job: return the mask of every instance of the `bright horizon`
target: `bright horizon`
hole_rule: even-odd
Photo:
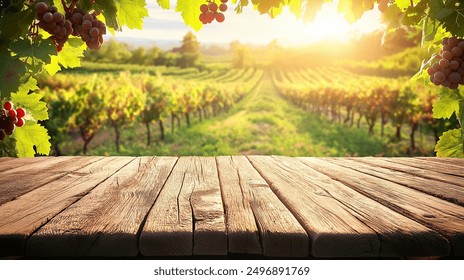
[[[145,40],[149,43],[159,41],[180,41],[187,32],[192,31],[201,43],[210,44],[224,44],[237,40],[243,43],[264,45],[276,39],[280,44],[288,46],[305,45],[327,40],[346,42],[363,34],[372,32],[382,28],[380,12],[376,9],[366,12],[361,19],[353,24],[349,24],[347,20],[337,10],[337,1],[330,3],[324,3],[322,8],[315,17],[314,21],[305,23],[293,16],[286,7],[282,13],[273,20],[267,15],[260,15],[258,11],[253,10],[252,6],[245,7],[242,14],[236,14],[231,3],[225,13],[226,20],[222,23],[215,22],[203,26],[201,30],[197,32],[185,25],[180,13],[174,12],[175,4],[171,3],[171,10],[164,10],[151,2],[147,6],[149,16],[144,19],[144,25],[142,30],[134,30],[126,28],[121,32],[116,32],[114,37],[118,40],[128,42],[132,40],[140,41]]]

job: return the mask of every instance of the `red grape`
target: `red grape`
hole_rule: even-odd
[[[13,103],[9,101],[6,101],[4,104],[4,109],[7,110],[11,110],[13,107]]]
[[[26,110],[22,108],[18,108],[16,111],[17,113],[17,117],[19,118],[23,118],[26,114]]]

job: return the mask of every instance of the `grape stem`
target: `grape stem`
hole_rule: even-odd
[[[63,6],[64,10],[65,8],[66,13],[70,13],[74,10],[75,6],[75,0],[72,0],[69,6],[69,8],[66,4],[65,0],[61,0],[61,2]]]

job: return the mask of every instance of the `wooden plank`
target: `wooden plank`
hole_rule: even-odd
[[[194,186],[192,177],[195,176],[189,170],[193,159],[185,157],[180,157],[172,171],[148,215],[140,236],[140,251],[143,256],[181,256],[192,255],[193,251],[193,217],[190,201],[190,197]]]
[[[0,157],[0,167],[2,167],[2,170],[4,168],[3,163],[4,163],[11,160],[15,159],[17,158],[9,157]]]
[[[380,243],[375,232],[350,213],[349,209],[344,205],[332,197],[322,188],[310,182],[304,174],[307,170],[300,167],[305,165],[295,166],[285,158],[279,157],[249,156],[249,160],[268,183],[273,191],[293,214],[300,223],[304,227],[310,238],[310,253],[316,257],[366,257],[379,256]]]
[[[34,158],[23,158],[12,161],[16,163],[21,162],[16,168],[7,170],[1,173],[0,180],[0,205],[1,205],[41,186],[58,179],[91,163],[102,159],[102,157],[49,157],[51,158],[42,157],[37,160]]]
[[[462,167],[464,167],[464,159],[462,158],[452,158],[434,157],[418,157],[418,159],[425,160],[429,162],[435,162],[442,163],[450,165],[456,165]]]
[[[149,157],[138,157],[100,184],[80,200],[55,217],[30,237],[27,243],[27,254],[34,256],[135,256],[139,254],[138,233],[144,220],[178,158],[172,157],[157,158]]]
[[[228,241],[228,251],[232,253],[257,254],[262,254],[262,250],[259,239],[259,232],[252,209],[250,204],[249,193],[244,185],[248,185],[257,179],[242,180],[243,176],[240,176],[241,172],[247,174],[250,172],[244,172],[243,168],[238,168],[237,163],[238,159],[236,157],[224,156],[220,156],[216,158],[221,188],[221,191],[224,203],[224,208],[226,217]]]
[[[383,257],[392,257],[412,255],[413,256],[448,256],[450,251],[448,241],[436,232],[410,219],[403,216],[375,201],[355,191],[349,187],[309,167],[295,158],[278,158],[283,162],[297,172],[302,176],[302,184],[308,185],[319,190],[320,195],[324,195],[333,199],[339,202],[345,206],[351,214],[376,232],[380,242],[380,250],[379,255]],[[344,242],[345,236],[340,235],[337,243]]]
[[[306,232],[296,219],[273,192],[267,183],[244,156],[235,156],[231,157],[217,157],[218,168],[226,213],[229,239],[229,251],[241,253],[261,253],[257,231],[259,231],[262,242],[262,254],[266,256],[283,257],[304,257],[308,255],[309,240]]]
[[[394,162],[392,163],[408,166],[406,167],[417,169],[415,168],[427,170],[426,174],[429,174],[429,177],[442,173],[448,175],[441,175],[435,179],[438,180],[444,180],[447,182],[452,182],[457,183],[462,186],[464,186],[464,179],[461,177],[464,177],[464,167],[451,164],[447,164],[438,162],[429,162],[422,160],[414,158],[383,158],[387,161]]]
[[[36,162],[39,162],[48,160],[48,157],[43,157],[23,158],[2,157],[0,157],[1,161],[0,162],[0,174],[7,171],[13,170],[19,167],[23,169],[30,164],[32,164]]]
[[[342,166],[356,170],[360,172],[391,181],[435,196],[463,206],[464,206],[464,188],[458,185],[430,179],[416,176],[412,174],[400,171],[388,169],[388,168],[376,166],[375,162],[370,161],[362,161],[353,159],[341,158],[327,158],[326,160]],[[370,162],[370,164],[366,163]]]
[[[211,157],[193,157],[193,176],[194,188],[190,199],[192,207],[194,220],[194,239],[193,254],[198,255],[227,255],[227,233],[225,221],[224,205],[223,206],[220,186],[215,158]]]
[[[321,159],[313,158],[300,158],[304,163],[314,169],[329,176],[330,177],[347,185],[364,195],[372,199],[377,201],[391,209],[420,223],[436,231],[449,240],[452,252],[458,256],[464,255],[464,208],[455,204],[407,187],[379,178],[374,177]]]
[[[0,255],[21,255],[25,253],[25,241],[30,235],[59,213],[77,201],[95,187],[128,163],[134,158],[124,157],[113,157],[111,158],[104,158],[78,170],[23,195],[12,201],[6,203],[0,206]]]
[[[214,158],[185,157],[180,159],[173,171],[173,176],[169,178],[147,219],[140,241],[142,254],[147,255],[201,255],[227,255],[227,236],[224,213],[216,164]],[[164,217],[160,217],[159,213],[165,213]]]

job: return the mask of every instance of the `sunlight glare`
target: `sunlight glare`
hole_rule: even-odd
[[[200,42],[205,43],[225,44],[237,40],[243,43],[260,44],[267,44],[276,39],[281,45],[305,45],[327,40],[345,42],[364,33],[368,33],[382,28],[380,14],[376,9],[366,12],[360,20],[351,25],[337,9],[338,1],[335,1],[323,4],[321,9],[312,22],[305,22],[301,19],[297,19],[294,15],[290,13],[288,7],[284,7],[282,14],[273,19],[266,15],[261,15],[251,7],[246,7],[242,14],[236,15],[231,8],[226,13],[226,20],[220,24],[205,25],[196,35]],[[119,38],[125,38],[129,40],[171,40],[180,41],[183,35],[191,29],[184,24],[181,15],[173,10],[164,10],[151,4],[149,9],[150,15],[146,18],[143,30],[130,30],[126,29],[121,33],[115,35]]]

